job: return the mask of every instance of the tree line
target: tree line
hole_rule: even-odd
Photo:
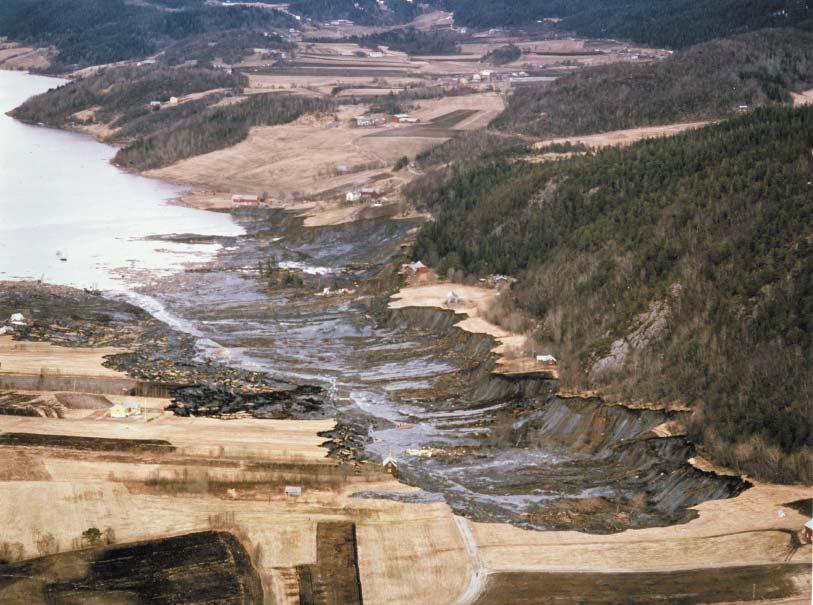
[[[796,0],[535,0],[516,2],[508,0],[440,0],[439,5],[454,12],[456,24],[482,28],[502,27],[530,28],[536,21],[547,18],[560,18],[557,29],[595,38],[610,38],[630,40],[652,46],[678,49],[716,38],[768,28],[795,27],[811,30],[813,19],[813,8],[809,3]]]

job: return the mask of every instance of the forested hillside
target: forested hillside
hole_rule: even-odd
[[[813,8],[804,0],[529,0],[521,2],[506,0],[442,0],[442,5],[455,13],[455,22],[461,25],[484,28],[499,26],[526,27],[533,25],[536,20],[554,17],[564,19],[559,25],[561,29],[587,36],[627,39],[658,47],[680,48],[719,37],[771,27],[797,26],[810,28]]]
[[[459,52],[459,44],[464,37],[452,31],[442,30],[427,32],[417,30],[413,28],[405,28],[360,36],[353,36],[348,39],[364,47],[373,48],[383,45],[393,50],[415,55],[426,55],[453,54]]]
[[[152,4],[129,2],[122,0],[4,0],[0,4],[0,35],[24,43],[54,46],[60,51],[53,71],[62,71],[72,68],[145,57],[174,42],[188,37],[230,30],[282,28],[294,27],[297,23],[293,18],[279,11],[266,8],[243,6],[209,6],[200,1],[185,1],[169,7],[170,2]]]
[[[736,113],[740,105],[758,106],[791,100],[790,92],[813,88],[813,34],[793,29],[770,30],[707,42],[676,53],[664,61],[639,65],[614,65],[584,70],[559,79],[548,87],[519,89],[509,100],[506,111],[494,122],[498,128],[540,136],[573,135],[684,121],[693,121],[723,118]]]
[[[89,77],[73,80],[57,88],[31,98],[10,113],[19,120],[63,128],[78,119],[73,114],[94,108],[95,121],[117,128],[140,117],[153,114],[149,103],[154,100],[166,102],[171,96],[180,97],[187,94],[223,88],[235,88],[243,85],[243,77],[217,70],[201,68],[173,68],[158,66],[125,66],[103,69]]]
[[[535,337],[562,360],[562,379],[576,387],[597,386],[620,396],[692,403],[696,410],[691,431],[721,461],[758,477],[782,480],[813,479],[813,286],[813,107],[795,109],[775,107],[760,110],[698,131],[556,163],[528,164],[507,156],[453,169],[438,185],[436,175],[430,187],[412,186],[413,200],[433,210],[436,220],[421,228],[415,255],[443,271],[450,267],[473,274],[508,273],[521,278],[513,290],[514,303],[541,319]]]
[[[322,112],[332,110],[334,105],[329,101],[311,97],[274,95],[253,95],[238,103],[222,106],[212,106],[175,117],[171,116],[171,110],[156,116],[130,125],[127,131],[135,136],[133,142],[119,150],[114,159],[114,163],[139,170],[144,170],[166,166],[182,159],[235,145],[247,137],[251,127],[287,123],[307,113]]]

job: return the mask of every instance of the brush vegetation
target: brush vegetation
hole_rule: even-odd
[[[514,44],[508,44],[496,48],[483,56],[480,60],[496,65],[503,65],[517,60],[522,56],[522,52],[520,48]]]
[[[284,51],[291,53],[296,45],[284,40],[278,35],[271,33],[255,31],[246,31],[237,33],[232,30],[212,33],[194,35],[171,44],[165,48],[163,54],[157,59],[161,62],[171,65],[178,65],[191,61],[201,65],[207,65],[217,62],[221,62],[225,64],[234,64],[253,54],[256,49]]]
[[[549,164],[526,164],[507,154],[452,168],[415,183],[409,191],[413,201],[432,210],[437,219],[420,229],[415,256],[446,272],[449,268],[471,274],[505,273],[520,277],[510,302],[540,319],[535,338],[562,361],[563,379],[578,387],[597,386],[620,396],[666,401],[683,400],[696,406],[690,432],[721,460],[762,479],[813,481],[813,283],[813,156],[813,107],[762,109],[701,130]],[[613,364],[601,365],[617,348],[624,352]]]

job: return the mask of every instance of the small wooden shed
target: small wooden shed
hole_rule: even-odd
[[[398,466],[397,462],[393,456],[389,455],[381,462],[386,473],[397,476],[398,472]]]

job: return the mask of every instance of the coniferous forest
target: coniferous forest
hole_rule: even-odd
[[[507,273],[521,278],[512,290],[511,303],[540,319],[533,336],[561,359],[568,379],[576,386],[598,385],[621,396],[686,401],[698,407],[691,432],[723,461],[755,476],[780,480],[811,479],[813,434],[813,170],[813,107],[762,109],[698,131],[548,164],[528,164],[509,152],[430,176],[431,185],[413,184],[411,196],[437,216],[419,232],[415,256],[446,271],[470,274]],[[604,363],[616,350],[627,350],[619,363]],[[646,332],[654,317],[662,319],[658,333]]]

